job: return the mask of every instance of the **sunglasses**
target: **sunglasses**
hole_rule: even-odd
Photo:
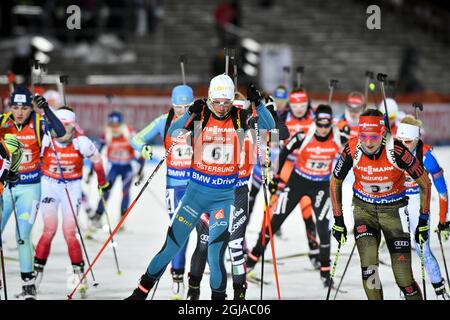
[[[331,122],[327,123],[324,123],[316,122],[316,126],[319,128],[329,128],[333,125],[332,124]]]
[[[382,134],[368,134],[360,133],[359,135],[359,139],[363,141],[377,141],[381,139],[382,138]]]
[[[231,107],[233,105],[233,101],[219,102],[221,101],[210,100],[213,105],[216,106]]]

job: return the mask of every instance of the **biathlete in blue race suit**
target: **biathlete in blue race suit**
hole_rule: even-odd
[[[162,248],[151,261],[146,271],[142,276],[138,286],[127,299],[134,300],[144,300],[152,288],[164,272],[170,261],[186,242],[191,232],[195,227],[202,213],[208,212],[210,216],[209,225],[209,237],[208,258],[211,274],[210,278],[211,296],[213,300],[224,300],[226,296],[227,277],[224,262],[224,255],[229,240],[235,200],[235,186],[239,171],[239,159],[241,143],[242,131],[248,128],[252,119],[250,111],[233,108],[233,102],[235,90],[233,80],[228,76],[224,74],[213,78],[210,82],[208,100],[196,100],[189,110],[180,120],[171,125],[168,132],[172,136],[178,136],[186,124],[192,132],[201,132],[201,137],[194,133],[194,153],[191,169],[191,177],[185,194],[176,210],[168,230],[165,242]],[[257,122],[260,129],[270,130],[275,128],[275,122],[270,113],[265,107],[260,93],[252,84],[248,89],[247,94],[248,100],[255,104],[258,117]],[[195,116],[195,130],[192,123],[187,123],[193,113]],[[198,123],[202,123],[200,129]]]

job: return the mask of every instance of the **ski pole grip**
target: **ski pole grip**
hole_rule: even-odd
[[[60,75],[60,76],[59,78],[61,83],[67,85],[68,83],[68,75]]]
[[[377,75],[377,80],[381,82],[384,82],[386,80],[387,76],[387,74],[379,73]]]
[[[339,81],[335,79],[331,79],[329,84],[330,88],[334,88],[338,82]]]
[[[420,109],[418,110],[423,111],[423,104],[419,102],[414,102],[412,105],[414,109]]]
[[[180,55],[179,60],[180,63],[187,64],[187,57],[184,53],[183,55]]]

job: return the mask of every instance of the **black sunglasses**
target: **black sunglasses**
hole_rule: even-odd
[[[316,126],[319,128],[328,128],[332,126],[332,123],[331,122],[324,124],[325,123],[316,122]]]

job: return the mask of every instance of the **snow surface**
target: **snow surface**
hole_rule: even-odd
[[[126,219],[126,231],[117,234],[114,238],[117,243],[117,252],[122,275],[117,275],[112,248],[107,248],[94,267],[94,274],[100,286],[93,288],[91,276],[87,277],[90,285],[87,299],[122,299],[128,296],[136,286],[141,275],[145,271],[150,260],[160,249],[164,241],[169,219],[164,207],[165,181],[165,167],[162,167]],[[278,260],[278,270],[282,299],[325,299],[327,291],[322,285],[318,271],[311,271],[312,267],[307,255],[307,243],[303,224],[298,206],[287,219],[282,227],[282,238],[275,237],[275,247]],[[70,283],[72,273],[66,245],[60,227],[54,240],[37,299],[66,299],[73,287]],[[21,284],[17,251],[15,247],[14,234],[15,230],[14,219],[11,218],[3,235],[8,294],[9,299],[14,299],[14,294],[21,292]],[[353,257],[341,288],[348,293],[338,293],[337,299],[366,299],[361,280],[361,274],[357,249]],[[247,239],[248,246],[252,247],[256,241],[261,223],[263,197],[261,191],[248,228]],[[391,268],[385,265],[380,265],[380,273],[385,299],[400,299]],[[113,229],[119,220],[120,213],[121,183],[114,185],[108,207]],[[277,295],[272,263],[265,261],[265,279],[271,282],[264,287],[264,299],[277,299]],[[108,236],[107,230],[94,233],[95,240],[85,240],[91,262]],[[171,299],[171,276],[167,270],[161,279],[154,299]],[[450,147],[439,147],[434,150],[445,171],[446,180],[450,182]],[[342,249],[337,268],[337,282],[342,273],[354,242],[353,236],[350,236],[348,242]],[[351,185],[346,182],[344,191],[345,203],[344,213],[348,230],[352,230],[353,224],[350,213]],[[437,235],[433,232],[431,239],[431,246],[445,276],[443,262]],[[438,201],[437,194],[433,186],[431,225],[434,229],[438,221]],[[88,185],[84,184],[84,190],[89,194],[91,204],[95,209],[98,198],[95,182]],[[208,266],[201,285],[201,299],[210,299]],[[32,236],[35,246],[43,229],[42,217],[38,214]],[[259,299],[260,291],[259,285],[250,282],[246,299]],[[413,252],[413,267],[415,279],[421,286],[420,261]],[[188,248],[186,270],[189,270],[190,258],[195,246],[196,235],[194,231],[191,235]],[[380,259],[390,264],[389,251],[385,247],[380,249]],[[431,283],[427,281],[427,299],[436,299]],[[87,216],[82,209],[79,220],[82,229],[86,228]],[[135,197],[144,183],[137,187],[133,185],[131,191],[131,200]],[[444,243],[445,254],[450,264],[450,243]],[[156,165],[156,161],[146,167],[146,178],[151,173]],[[230,299],[233,295],[231,281],[229,276],[227,292]],[[332,237],[332,261],[337,247],[337,243]],[[162,148],[155,148],[155,155],[160,158],[163,153]],[[266,259],[271,259],[271,252],[269,247],[266,253]],[[304,253],[304,255],[288,258],[284,257]],[[256,269],[259,275],[260,267],[259,263]],[[75,294],[73,299],[79,299],[79,295]],[[230,263],[226,262],[227,268],[230,269]],[[184,281],[187,287],[187,276]]]

